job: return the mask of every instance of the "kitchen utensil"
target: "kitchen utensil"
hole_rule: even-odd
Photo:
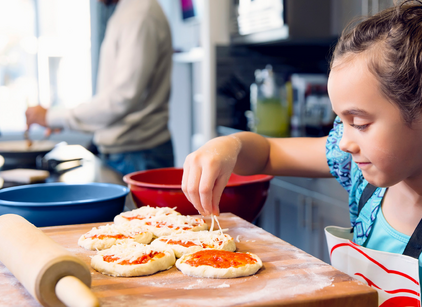
[[[148,205],[158,207],[177,207],[177,211],[186,215],[199,214],[192,204],[188,201],[181,188],[181,184],[183,172],[183,168],[162,168],[152,170],[142,171],[131,173],[122,178],[129,186],[134,201],[137,207]],[[220,211],[233,213],[251,222],[256,219],[264,205],[268,194],[269,182],[274,176],[264,175],[243,176],[232,174],[226,187],[223,192],[220,202]]]
[[[32,141],[29,136],[29,130],[25,130],[24,135],[23,133],[24,138],[26,141],[28,147],[30,147],[32,145]]]
[[[36,226],[47,226],[96,222],[105,222],[112,221],[115,216],[123,211],[125,202],[125,197],[130,192],[128,188],[117,184],[99,183],[73,184],[60,182],[56,183],[46,183],[26,185],[6,188],[0,190],[0,215],[10,213],[21,215]]]
[[[98,300],[94,295],[89,288],[91,284],[91,276],[89,267],[80,259],[70,254],[67,250],[56,243],[39,229],[20,216],[12,214],[0,215],[0,260],[24,286],[31,295],[35,298],[44,306],[99,306]]]
[[[15,165],[24,166],[30,166],[35,165],[36,157],[40,155],[44,155],[48,152],[53,149],[57,142],[52,141],[48,140],[33,140],[31,146],[28,146],[27,140],[16,140],[14,141],[4,141],[0,142],[0,155],[4,157],[5,161],[5,166]]]
[[[79,145],[69,145],[64,142],[57,144],[53,149],[46,154],[42,156],[37,156],[36,161],[37,168],[51,171],[56,172],[63,172],[77,167],[82,165],[82,160],[85,158],[91,158],[92,156],[83,146]]]

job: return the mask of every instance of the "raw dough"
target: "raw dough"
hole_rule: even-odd
[[[236,245],[233,239],[230,235],[221,233],[220,231],[200,231],[196,232],[188,231],[183,231],[185,232],[160,237],[152,242],[150,245],[165,248],[172,248],[176,257],[179,258],[183,255],[208,248],[211,249],[216,249],[230,251],[236,251]]]
[[[170,249],[163,249],[133,242],[126,242],[114,245],[109,249],[97,252],[96,256],[92,257],[91,264],[92,267],[103,274],[114,276],[121,276],[125,277],[151,275],[157,272],[171,268],[175,262],[174,252]],[[139,264],[132,264],[138,261],[142,262]],[[109,259],[112,261],[106,261],[103,259]],[[146,260],[141,261],[142,257]]]
[[[179,215],[181,214],[174,209],[176,208],[162,207],[156,207],[144,206],[137,209],[121,213],[114,218],[114,223],[119,224],[125,223],[134,220],[142,220],[147,218],[156,217],[164,217],[170,215]]]
[[[252,275],[256,273],[262,266],[262,262],[257,255],[250,253],[240,253],[218,250],[205,249],[205,250],[198,251],[193,253],[184,255],[176,261],[176,266],[183,274],[194,277],[205,278],[233,278]],[[197,266],[190,264],[189,261],[200,259],[204,259],[204,258],[208,259],[207,264],[201,264]],[[246,257],[247,262],[245,263],[241,258]],[[236,259],[236,257],[241,257],[240,259]]]
[[[132,241],[139,243],[147,244],[151,242],[153,238],[153,233],[136,225],[131,223],[126,223],[120,225],[112,224],[108,224],[97,228],[95,227],[91,230],[85,234],[80,237],[78,241],[78,245],[88,250],[101,250],[109,248],[119,242]]]

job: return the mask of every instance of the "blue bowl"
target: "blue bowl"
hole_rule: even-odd
[[[111,222],[115,216],[123,211],[126,197],[129,192],[127,187],[115,184],[103,183],[72,184],[64,183],[42,183],[6,188],[0,190],[0,215],[12,213],[22,216],[37,227],[100,222]]]

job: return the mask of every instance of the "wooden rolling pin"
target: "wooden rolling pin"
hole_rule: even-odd
[[[92,307],[100,305],[98,300],[89,288],[91,284],[91,276],[89,268],[83,261],[69,253],[65,248],[59,245],[39,229],[22,217],[14,214],[0,215],[0,260],[22,284],[32,296],[44,306]]]

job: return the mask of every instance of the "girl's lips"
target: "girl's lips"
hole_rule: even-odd
[[[370,166],[372,164],[369,162],[356,162],[356,163],[360,169],[364,169]]]

